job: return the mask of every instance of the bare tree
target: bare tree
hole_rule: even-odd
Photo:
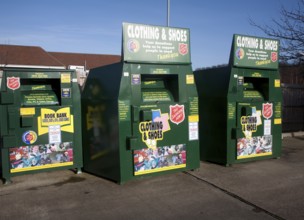
[[[268,35],[268,36],[280,39],[281,43],[280,54],[280,58],[281,62],[285,63],[289,63],[298,64],[304,61],[304,0],[298,0],[297,8],[292,10],[288,10],[284,7],[282,7],[280,13],[281,17],[278,19],[272,19],[272,25],[261,25],[257,24],[251,19],[249,20],[250,24],[258,28]]]

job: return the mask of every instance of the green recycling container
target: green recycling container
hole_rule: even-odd
[[[12,177],[18,175],[60,169],[76,169],[81,173],[82,163],[81,114],[80,93],[80,89],[77,82],[75,71],[61,70],[33,69],[4,69],[2,73],[1,87],[0,112],[1,163],[2,171],[2,177],[6,183],[10,182]]]
[[[230,57],[229,65],[220,67],[198,70],[194,72],[199,97],[200,137],[200,156],[201,160],[228,165],[242,162],[258,160],[269,158],[279,158],[281,154],[282,112],[282,97],[278,67],[279,55],[279,41],[277,40],[241,35],[234,35]]]
[[[182,28],[173,28],[127,23],[123,23],[123,57],[121,62],[90,70],[82,95],[84,168],[85,171],[111,180],[121,184],[129,180],[175,172],[196,169],[200,166],[199,153],[198,128],[198,99],[190,59],[189,30]]]

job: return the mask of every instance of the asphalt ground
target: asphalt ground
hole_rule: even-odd
[[[237,164],[227,167],[205,162],[202,162],[199,170],[169,174],[130,181],[123,185],[119,185],[113,182],[87,173],[77,174],[69,170],[56,171],[18,176],[12,178],[13,183],[8,185],[0,185],[0,220],[13,219],[53,219],[59,220],[98,219],[106,220],[111,219],[224,219],[250,219],[304,219],[304,136],[286,137],[282,140],[282,155],[280,159],[273,159]]]

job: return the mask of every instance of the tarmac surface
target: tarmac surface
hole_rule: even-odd
[[[8,185],[0,185],[0,220],[13,219],[28,219],[32,220],[39,219],[73,220],[84,219],[89,220],[94,219],[141,219],[223,219],[228,220],[247,219],[286,219],[295,220],[304,219],[304,136],[288,137],[283,138],[282,155],[280,159],[273,159],[237,164],[227,167],[201,161],[201,166],[199,170],[164,175],[157,177],[151,177],[127,182],[122,186],[108,180],[85,173],[77,174],[69,170],[56,171],[18,176],[12,178],[13,183]]]

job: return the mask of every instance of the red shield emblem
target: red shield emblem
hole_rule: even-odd
[[[264,104],[263,102],[262,114],[264,118],[268,119],[272,117],[273,113],[273,104],[271,103],[266,103]]]
[[[188,54],[188,45],[183,43],[179,43],[179,52],[181,55],[185,55]]]
[[[183,122],[185,118],[184,105],[179,105],[178,104],[174,105],[175,106],[170,105],[170,121],[173,123],[177,124],[177,125],[182,122]]]
[[[271,58],[272,62],[276,62],[278,59],[278,57],[277,52],[271,52]]]
[[[10,90],[15,90],[19,88],[20,88],[20,78],[18,77],[7,77],[7,88],[12,89]]]

